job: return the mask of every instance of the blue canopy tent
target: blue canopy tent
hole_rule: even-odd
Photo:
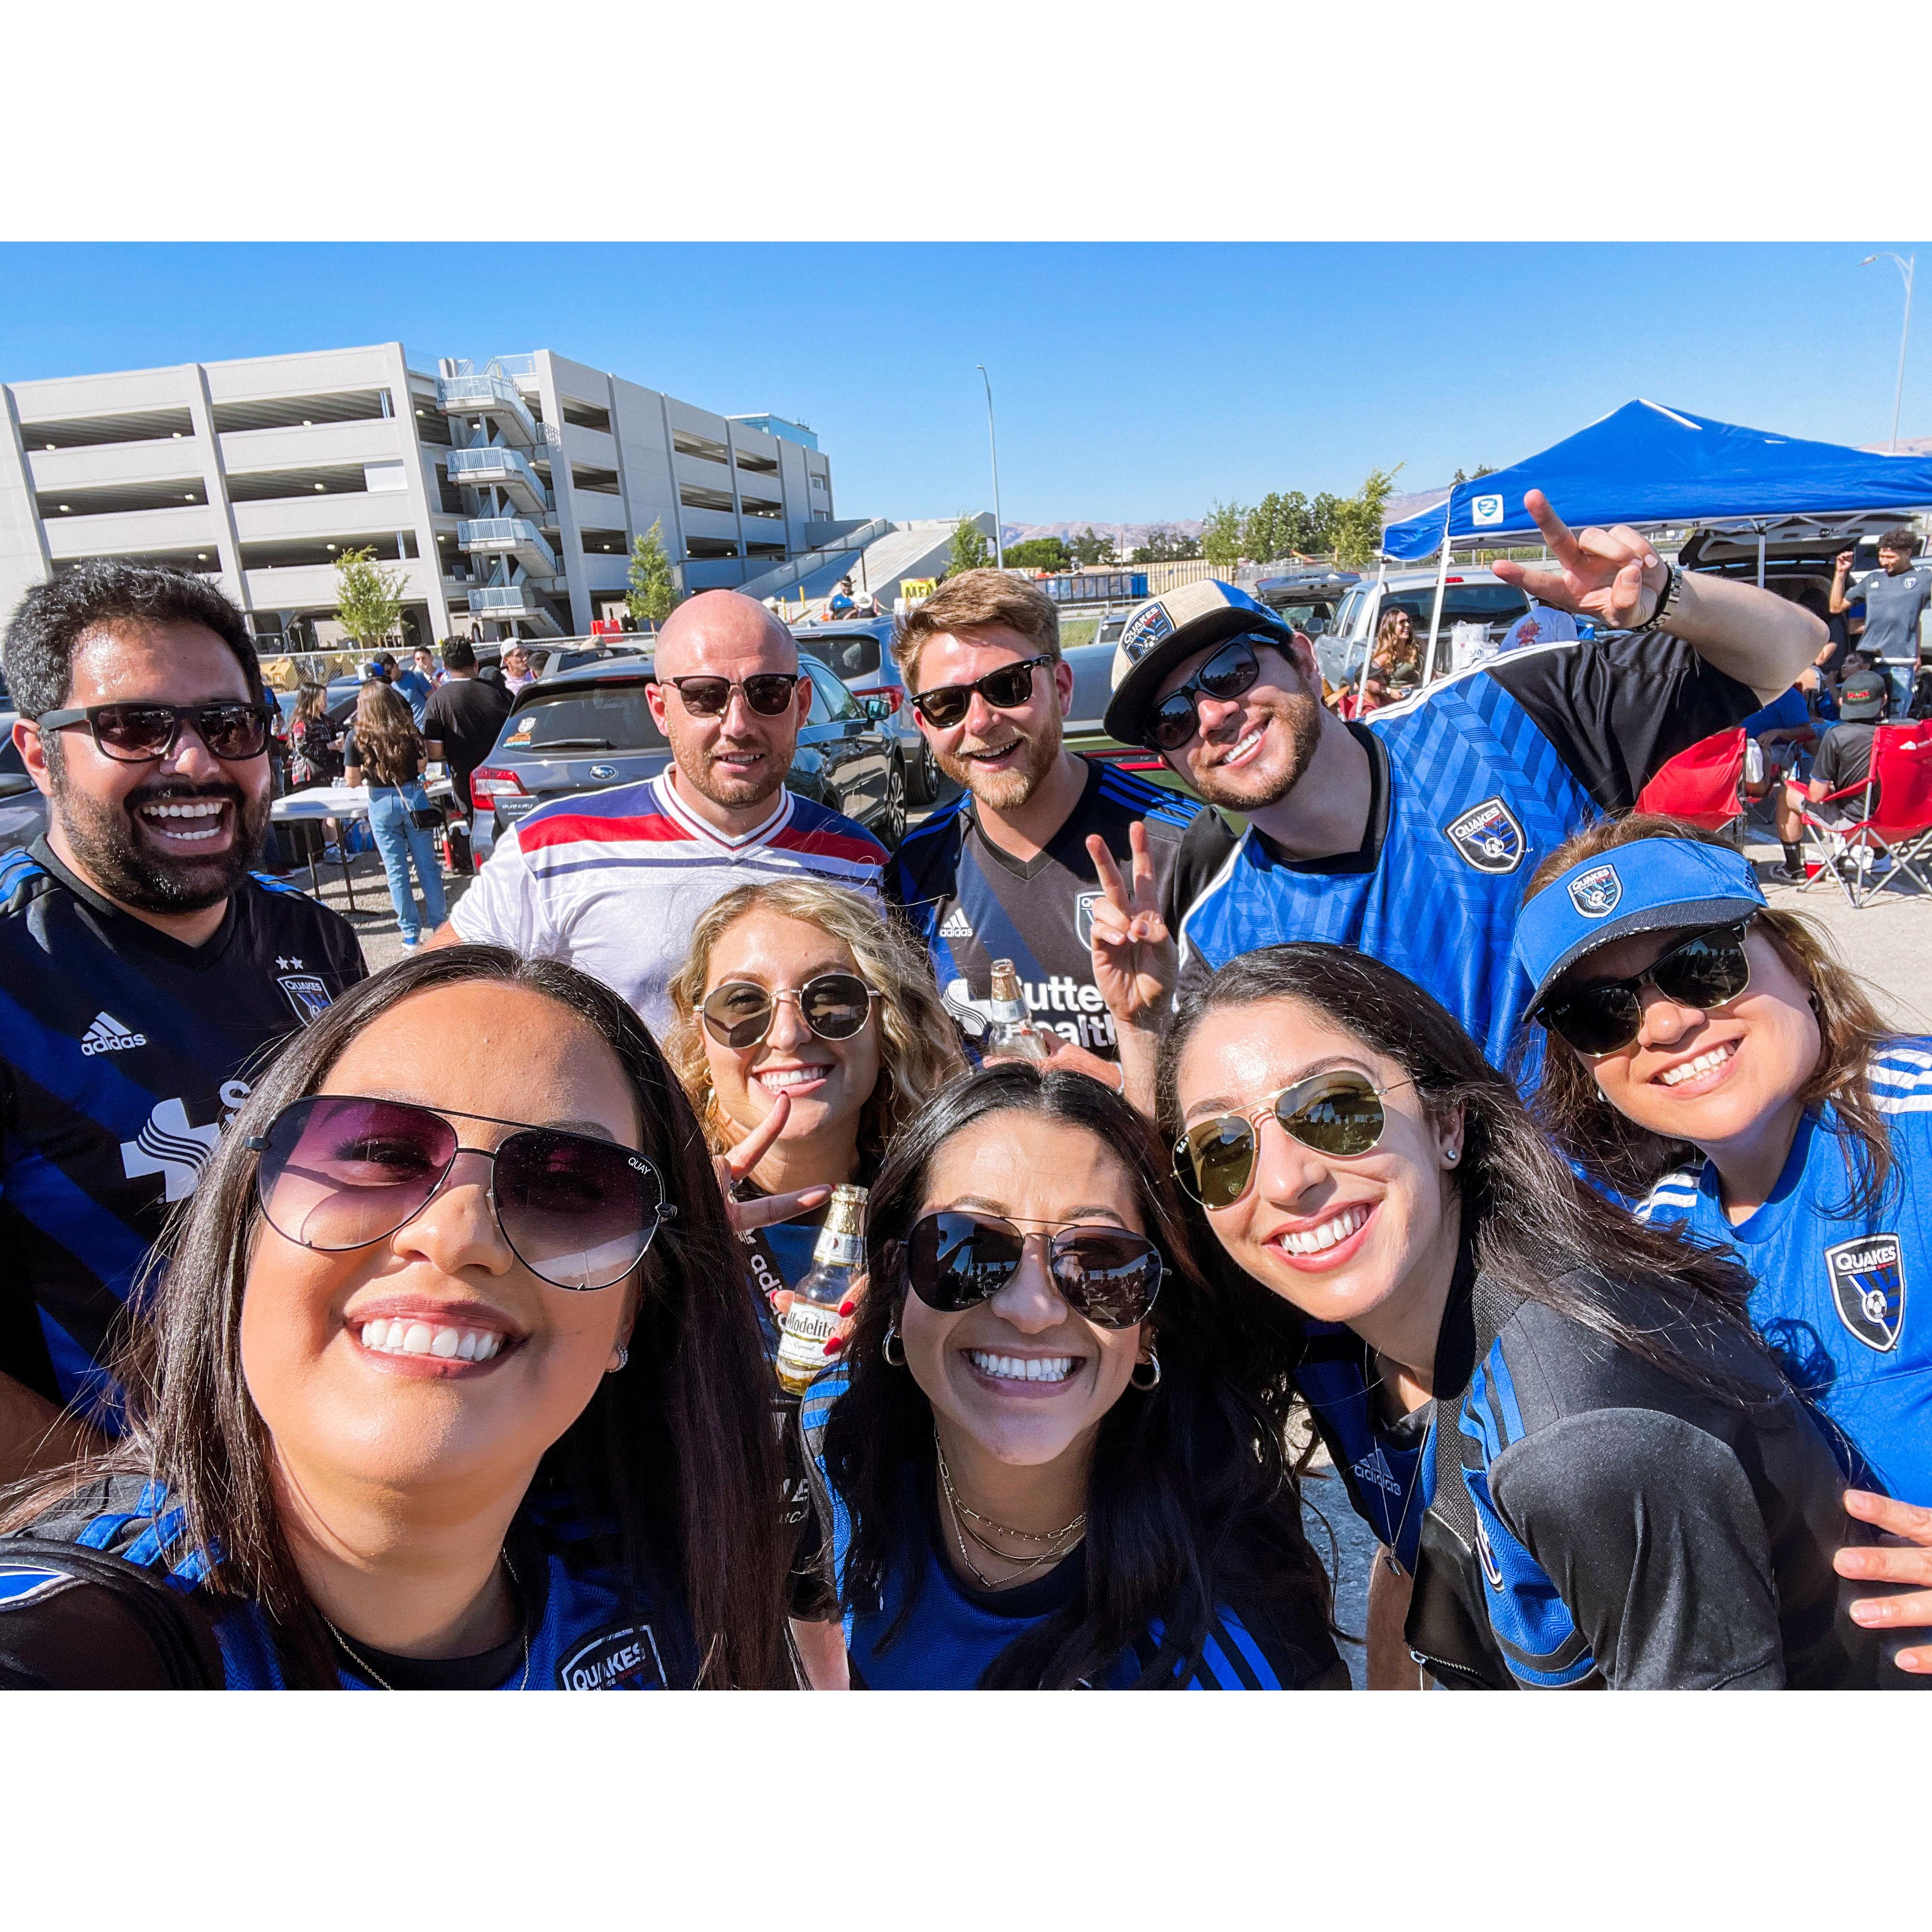
[[[1456,548],[1506,548],[1543,540],[1522,504],[1528,490],[1540,488],[1569,526],[1682,524],[1756,528],[1760,537],[1760,581],[1764,532],[1772,524],[1865,512],[1901,512],[1932,503],[1932,455],[1881,453],[1780,436],[1700,417],[1640,399],[1629,403],[1563,441],[1507,469],[1456,484],[1446,500],[1385,528],[1382,550],[1389,560],[1415,562],[1441,554],[1443,574]],[[1433,669],[1437,622],[1432,619],[1429,662]]]

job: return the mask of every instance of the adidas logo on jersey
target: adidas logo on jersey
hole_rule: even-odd
[[[146,1035],[134,1031],[105,1011],[99,1012],[80,1042],[82,1055],[92,1056],[104,1053],[123,1052],[147,1046]]]
[[[969,939],[974,937],[974,931],[961,908],[956,906],[939,928],[939,937],[947,939]]]

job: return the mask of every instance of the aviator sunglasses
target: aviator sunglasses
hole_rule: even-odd
[[[924,1304],[941,1313],[958,1313],[996,1295],[1014,1277],[1022,1261],[1028,1234],[1006,1218],[945,1210],[928,1215],[914,1225],[906,1240],[887,1242],[882,1258],[889,1275],[903,1269],[908,1283]],[[1048,1244],[1048,1270],[1058,1292],[1075,1312],[1098,1327],[1130,1328],[1145,1318],[1154,1304],[1166,1269],[1160,1252],[1150,1240],[1122,1228],[1094,1223],[1061,1226]]]
[[[928,723],[940,730],[956,726],[965,718],[976,692],[993,710],[1009,710],[1022,707],[1031,698],[1035,670],[1054,662],[1051,656],[1042,654],[1000,667],[971,682],[938,686],[912,697],[911,703]]]
[[[1344,1070],[1318,1073],[1257,1100],[1246,1112],[1214,1116],[1190,1126],[1174,1144],[1174,1170],[1186,1191],[1205,1208],[1229,1207],[1246,1192],[1253,1177],[1258,1150],[1255,1115],[1270,1110],[1284,1132],[1301,1144],[1328,1157],[1347,1159],[1366,1155],[1378,1145],[1387,1123],[1382,1096],[1396,1087],[1413,1084],[1406,1078],[1378,1089],[1364,1073]]]
[[[459,1152],[476,1153],[492,1164],[489,1202],[505,1240],[531,1273],[553,1286],[578,1292],[604,1288],[624,1280],[644,1255],[661,1225],[676,1216],[658,1169],[641,1154],[611,1141],[448,1110],[448,1114],[412,1103],[352,1096],[320,1095],[295,1101],[245,1144],[259,1154],[256,1188],[264,1216],[283,1237],[314,1252],[345,1252],[387,1239],[422,1211],[446,1184]],[[472,1120],[515,1129],[493,1148],[462,1148],[450,1120]]]
[[[1533,1016],[1586,1057],[1600,1058],[1630,1046],[1639,1037],[1642,1016],[1641,989],[1648,982],[1674,1004],[1707,1012],[1741,996],[1750,985],[1750,965],[1743,939],[1752,922],[1749,920],[1694,933],[1666,952],[1643,972],[1627,978],[1604,980],[1549,995],[1537,1007]]]
[[[727,708],[732,691],[741,692],[748,709],[759,716],[772,717],[783,714],[790,705],[802,674],[759,674],[740,681],[712,675],[694,675],[664,680],[676,688],[685,709],[692,717],[708,718],[721,716]]]
[[[1255,643],[1276,644],[1280,640],[1272,634],[1257,633],[1234,638],[1208,658],[1197,674],[1167,694],[1150,712],[1144,739],[1150,748],[1165,752],[1178,750],[1196,735],[1199,728],[1198,699],[1202,694],[1218,701],[1228,701],[1243,694],[1257,682],[1261,668],[1253,646]]]
[[[190,725],[212,755],[225,762],[242,762],[262,756],[270,734],[268,714],[261,705],[242,700],[229,700],[183,706],[156,701],[128,701],[48,711],[37,721],[42,732],[85,724],[101,753],[121,763],[158,762],[174,750],[183,724]]]
[[[826,1040],[842,1041],[854,1038],[866,1026],[874,992],[854,975],[835,971],[818,976],[799,988],[771,991],[754,982],[724,982],[708,994],[699,1009],[707,1031],[722,1046],[744,1051],[764,1040],[769,1032],[778,1004],[788,1001],[796,1004],[801,1019],[813,1034]]]

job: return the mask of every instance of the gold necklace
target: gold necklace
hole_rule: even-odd
[[[531,1658],[530,1633],[527,1608],[524,1601],[520,1582],[506,1550],[500,1553],[504,1568],[510,1576],[519,1608],[522,1648],[522,1673],[516,1689],[522,1691],[528,1688]],[[350,1642],[339,1628],[324,1616],[322,1620],[340,1648],[369,1679],[382,1690],[393,1692],[396,1688],[380,1676]]]
[[[981,1586],[989,1592],[1009,1586],[1042,1568],[1053,1564],[1071,1552],[1082,1539],[1087,1517],[1084,1510],[1067,1525],[1045,1537],[1012,1529],[972,1510],[958,1496],[935,1432],[935,1454],[961,1561]],[[968,1528],[962,1520],[962,1512],[1001,1532],[1022,1540],[1048,1545],[1034,1556],[1023,1558],[1001,1550],[978,1532]],[[989,1577],[974,1561],[965,1545],[968,1537],[986,1553],[1014,1568],[1014,1574],[1002,1580]]]

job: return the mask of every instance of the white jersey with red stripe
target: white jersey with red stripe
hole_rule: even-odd
[[[531,813],[504,835],[451,917],[462,940],[504,945],[523,955],[568,960],[624,996],[659,1038],[674,1018],[667,984],[685,960],[695,920],[718,897],[736,886],[811,877],[876,896],[887,854],[876,839],[856,824],[814,802],[781,789],[770,818],[749,832],[729,838],[698,818],[678,798],[669,769],[653,779],[557,801]]]

